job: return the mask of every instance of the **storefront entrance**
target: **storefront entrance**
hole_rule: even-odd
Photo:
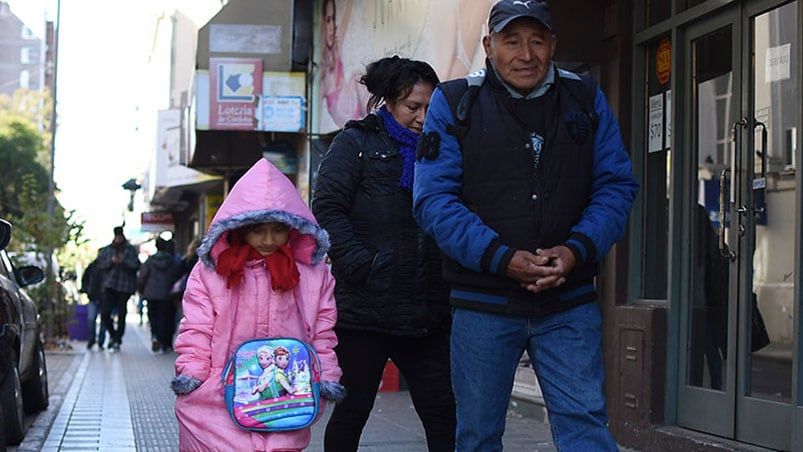
[[[678,63],[683,67],[676,101],[684,114],[674,116],[685,132],[675,145],[684,169],[672,179],[689,186],[682,198],[684,217],[673,236],[684,237],[681,254],[685,274],[676,276],[680,295],[672,303],[680,309],[677,378],[678,397],[677,420],[680,426],[773,449],[790,450],[803,448],[803,373],[801,369],[801,245],[801,186],[800,163],[801,105],[799,27],[799,1],[751,1],[733,5],[679,31]]]

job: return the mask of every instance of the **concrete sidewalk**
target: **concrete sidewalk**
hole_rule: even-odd
[[[86,351],[86,342],[72,341],[73,351],[49,351],[47,355],[51,391],[50,408],[36,416],[21,446],[8,449],[13,452],[56,451],[178,451],[178,431],[173,409],[175,397],[169,387],[173,372],[174,353],[151,354],[148,327],[129,320],[121,352]],[[375,406],[361,439],[360,451],[375,452],[405,452],[426,451],[424,433],[407,392],[379,392]],[[503,444],[506,451],[556,451],[551,439],[548,425],[537,419],[520,413],[525,411],[510,410]],[[329,414],[328,409],[323,419],[313,426],[313,438],[308,450],[319,451],[323,449],[323,430]]]

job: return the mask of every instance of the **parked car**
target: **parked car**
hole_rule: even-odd
[[[14,266],[5,249],[11,238],[12,225],[5,220],[0,219],[0,411],[5,439],[0,446],[20,444],[25,434],[24,418],[26,413],[38,412],[47,408],[49,395],[46,363],[43,343],[40,336],[41,327],[39,314],[35,304],[23,288],[41,282],[45,277],[43,271],[35,266]],[[0,440],[4,440],[1,433]]]
[[[59,264],[55,255],[52,254],[51,269],[53,276],[52,284],[54,284],[55,289],[54,293],[56,298],[50,301],[54,303],[76,304],[80,299],[80,295],[76,286],[74,274],[66,271]],[[47,272],[47,259],[43,254],[31,251],[25,251],[23,252],[8,252],[13,264],[18,267],[28,265],[35,266]],[[35,298],[33,288],[43,286],[44,282],[27,286],[26,291]],[[41,304],[39,309],[44,309]]]

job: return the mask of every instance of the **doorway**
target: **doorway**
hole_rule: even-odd
[[[687,134],[681,146],[692,151],[683,157],[683,170],[676,173],[689,188],[682,202],[685,216],[681,234],[687,239],[682,258],[687,263],[682,293],[678,375],[678,425],[768,448],[788,450],[801,446],[801,398],[800,303],[801,178],[798,172],[800,153],[801,103],[799,29],[799,0],[790,2],[768,1],[742,2],[682,30],[683,44],[684,111],[689,113],[682,120]]]

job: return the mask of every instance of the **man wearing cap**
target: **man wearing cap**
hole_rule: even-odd
[[[129,243],[124,234],[122,227],[118,226],[113,229],[114,235],[113,242],[99,250],[97,261],[97,265],[103,272],[103,298],[101,306],[101,319],[109,333],[110,339],[108,347],[112,351],[119,351],[125,329],[128,299],[136,290],[137,271],[139,270],[140,264],[137,248]],[[116,309],[117,315],[117,324],[115,327],[111,312]]]
[[[447,257],[443,274],[452,285],[451,303],[454,308],[451,342],[452,381],[457,403],[457,451],[501,451],[505,418],[517,366],[524,351],[529,355],[546,403],[553,439],[558,450],[597,451],[618,450],[607,428],[600,317],[595,287],[598,263],[623,235],[638,186],[614,116],[603,93],[590,78],[559,69],[552,60],[556,44],[551,15],[545,2],[501,0],[492,7],[483,44],[487,57],[485,69],[462,79],[442,83],[433,93],[419,146],[413,191],[415,216],[421,227],[434,237]],[[474,86],[473,101],[460,104],[470,86]]]

